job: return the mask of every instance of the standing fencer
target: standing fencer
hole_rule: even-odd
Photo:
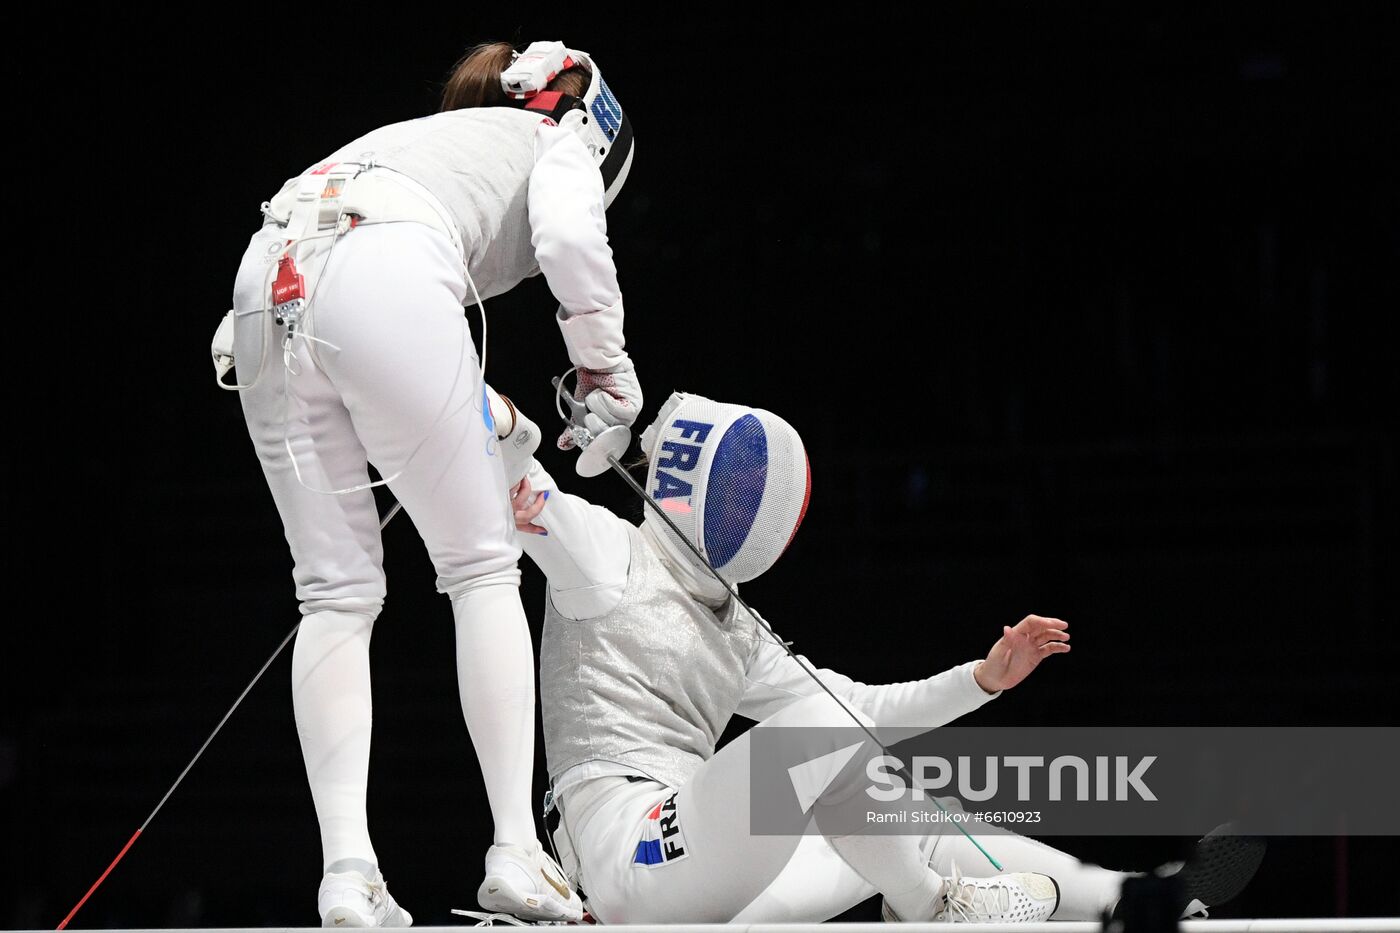
[[[571,360],[582,376],[578,389],[597,425],[631,423],[643,400],[624,347],[622,299],[606,231],[605,209],[624,182],[632,160],[631,128],[591,57],[557,43],[535,43],[519,56],[506,42],[475,47],[453,70],[436,115],[378,128],[344,146],[286,185],[263,209],[267,220],[248,246],[237,275],[233,309],[214,343],[221,378],[235,358],[245,418],[290,543],[302,619],[292,669],[295,718],[321,832],[325,868],[317,903],[326,926],[400,926],[412,922],[386,890],[365,814],[371,731],[370,639],[386,590],[379,525],[368,467],[372,463],[419,529],[453,612],[461,705],[483,776],[495,828],[478,897],[483,907],[531,919],[578,919],[582,905],[539,844],[530,804],[534,750],[534,658],[519,594],[518,550],[478,358],[462,310],[542,272],[560,305],[557,318]]]
[[[549,773],[563,816],[555,837],[565,868],[587,894],[589,910],[603,922],[819,922],[830,918],[880,892],[887,920],[1028,921],[1049,918],[1096,920],[1116,902],[1125,874],[1085,864],[1044,844],[980,824],[972,832],[989,836],[1009,874],[964,878],[957,868],[983,864],[983,856],[964,836],[759,836],[750,834],[748,733],[716,752],[715,744],[734,714],[775,726],[852,726],[846,711],[726,593],[725,589],[649,509],[640,527],[560,490],[532,455],[528,438],[540,433],[523,414],[503,406],[497,432],[523,442],[503,441],[522,546],[549,579],[541,662],[541,698]],[[773,413],[679,393],[672,395],[640,440],[648,462],[646,490],[731,585],[752,580],[770,567],[789,544],[806,510],[811,478],[798,432]],[[918,682],[871,686],[823,668],[817,675],[866,725],[937,727],[975,709],[1022,681],[1048,656],[1069,651],[1068,625],[1060,620],[1031,616],[1004,631],[987,656]],[[1224,896],[1193,868],[1186,875],[1191,897]]]

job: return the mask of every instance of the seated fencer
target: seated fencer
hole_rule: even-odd
[[[1126,874],[1089,865],[1042,843],[979,823],[973,832],[993,836],[1005,874],[965,877],[957,867],[987,864],[972,842],[960,835],[751,835],[748,733],[716,752],[716,743],[735,714],[767,725],[852,726],[851,712],[869,725],[945,725],[1020,683],[1048,656],[1069,651],[1067,623],[1032,615],[1005,629],[986,656],[917,682],[870,686],[826,668],[815,672],[849,709],[842,708],[649,510],[640,527],[559,488],[533,456],[541,432],[522,412],[490,393],[521,545],[549,580],[539,668],[548,772],[562,820],[554,834],[564,868],[600,922],[820,922],[880,892],[886,920],[1001,921],[1096,920],[1115,905]],[[646,489],[730,585],[751,581],[773,565],[792,539],[806,511],[811,479],[801,437],[787,422],[767,411],[675,392],[640,438],[648,462]],[[1184,874],[1193,909],[1235,894],[1189,863]]]

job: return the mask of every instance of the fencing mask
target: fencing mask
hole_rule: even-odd
[[[641,446],[650,459],[646,493],[664,510],[691,542],[696,545],[726,582],[736,584],[754,579],[773,565],[792,539],[805,514],[810,492],[810,474],[805,450],[797,431],[773,413],[684,393],[673,393],[642,436]],[[674,540],[674,533],[648,511],[644,526],[649,538],[660,543],[673,563],[696,571],[696,580],[715,582],[684,545]]]
[[[532,42],[501,75],[502,87],[513,105],[549,116],[560,125],[569,127],[579,134],[600,169],[605,190],[605,206],[610,205],[625,182],[632,164],[634,146],[631,124],[589,53],[566,48],[561,42]],[[591,73],[590,83],[582,98],[546,90],[547,84],[561,73],[578,67],[585,63]]]

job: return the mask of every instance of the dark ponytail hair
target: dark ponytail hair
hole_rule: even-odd
[[[475,45],[455,66],[443,90],[440,111],[447,111],[477,107],[506,105],[510,101],[501,86],[501,76],[512,61],[513,47],[508,42],[493,42]],[[582,97],[591,82],[591,71],[586,63],[580,62],[577,66],[558,75],[548,86],[548,90],[557,91],[576,97]]]

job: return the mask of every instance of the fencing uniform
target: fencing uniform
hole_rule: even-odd
[[[548,536],[520,534],[520,543],[549,579],[541,653],[541,697],[549,773],[563,816],[555,837],[565,865],[588,895],[590,909],[602,922],[792,922],[826,920],[875,893],[910,898],[929,873],[949,874],[955,859],[965,867],[980,864],[981,856],[962,836],[794,837],[749,835],[749,742],[746,734],[716,753],[715,743],[733,714],[774,726],[851,726],[847,713],[733,601],[705,593],[668,530],[649,519],[640,528],[559,489],[536,461],[528,469],[531,488],[549,498],[536,521]],[[761,411],[763,442],[757,444],[748,410],[674,395],[642,442],[652,459],[647,493],[691,487],[668,511],[688,517],[681,530],[711,556],[729,553],[751,578],[771,563],[791,536],[804,494],[778,496],[788,527],[765,532],[780,545],[766,558],[734,547],[733,524],[763,520],[740,514],[734,503],[754,498],[698,482],[734,451],[685,451],[682,442],[742,437],[746,453],[736,475],[805,479],[805,457],[784,436],[785,423]],[[871,687],[825,668],[816,673],[865,724],[938,726],[994,698],[977,685],[973,661],[919,682]],[[981,835],[998,835],[996,853],[1010,870],[1054,875],[1065,892],[1059,915],[1093,920],[1116,896],[1122,874],[1096,869],[1033,841],[978,826]],[[764,450],[762,469],[751,457]]]
[[[503,475],[463,304],[502,293],[542,270],[561,305],[560,323],[607,316],[615,323],[611,358],[620,352],[621,297],[606,235],[602,184],[596,163],[576,134],[526,111],[502,107],[453,111],[377,129],[333,153],[308,175],[348,161],[360,165],[345,194],[345,213],[355,199],[375,205],[356,226],[298,244],[295,260],[305,280],[306,310],[294,328],[271,320],[269,286],[288,241],[288,222],[307,175],[292,180],[267,204],[267,223],[253,236],[240,265],[234,289],[235,343],[241,398],[249,431],[285,528],[303,618],[293,657],[293,695],[298,729],[320,825],[326,869],[343,862],[378,864],[365,821],[365,799],[372,714],[368,654],[371,628],[386,595],[378,517],[370,488],[370,464],[382,475],[422,536],[455,617],[460,698],[490,801],[497,843],[535,844],[535,829],[529,800],[533,759],[534,664],[529,634],[518,596],[518,555]],[[600,330],[581,325],[571,356]]]

